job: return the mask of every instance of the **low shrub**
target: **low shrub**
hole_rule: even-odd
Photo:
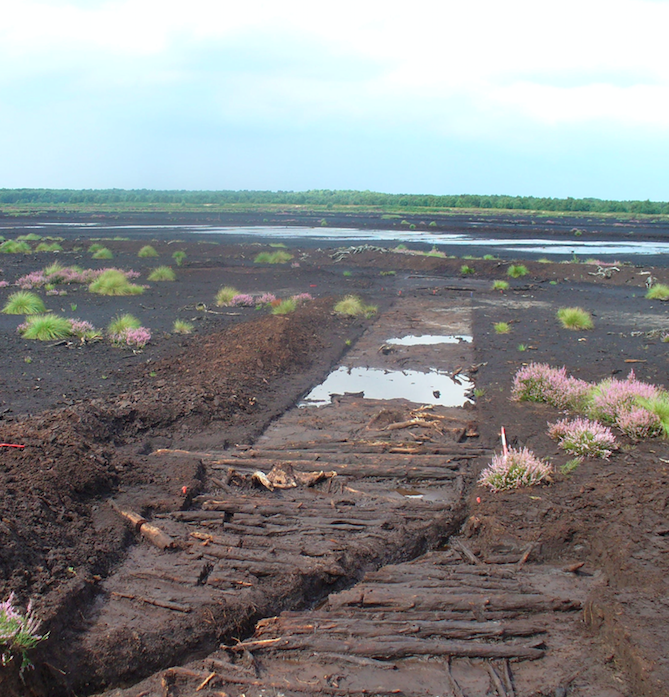
[[[589,415],[607,424],[616,424],[621,416],[639,405],[639,400],[652,400],[659,396],[660,390],[653,385],[636,380],[634,371],[630,371],[626,380],[620,380],[613,378],[603,380],[593,388],[588,406]]]
[[[615,447],[615,437],[609,428],[604,426],[598,422],[580,417],[574,420],[563,419],[554,424],[550,425],[548,435],[553,439],[558,441],[558,445],[567,452],[574,455],[604,458],[608,458]]]
[[[19,291],[12,294],[8,297],[5,305],[1,311],[6,314],[23,315],[32,315],[46,312],[46,308],[44,303],[40,297],[34,293],[27,291]]]
[[[287,252],[282,250],[278,250],[273,252],[262,252],[257,255],[254,260],[254,263],[279,264],[283,264],[292,260],[293,256]]]
[[[49,341],[65,339],[72,334],[71,325],[68,319],[49,313],[50,314],[32,315],[27,318],[25,323],[21,324],[17,329],[23,338],[44,341]]]
[[[144,245],[138,252],[138,257],[142,258],[157,257],[159,256],[158,253],[153,246],[149,245]]]
[[[481,473],[478,483],[489,487],[495,492],[536,485],[542,482],[551,482],[552,468],[549,464],[539,459],[530,451],[526,448],[519,450],[511,448],[504,454],[494,456],[491,464]]]
[[[90,283],[88,290],[93,293],[106,296],[128,296],[141,294],[145,291],[142,286],[130,283],[126,274],[120,270],[114,269],[107,269],[100,274],[94,281]]]
[[[564,328],[571,330],[590,330],[594,327],[590,313],[578,307],[573,307],[569,308],[560,308],[557,313],[557,318]]]
[[[565,367],[557,369],[541,363],[531,363],[518,370],[514,378],[512,389],[512,399],[519,401],[544,402],[561,409],[569,408],[578,411],[583,409],[589,400],[593,388],[589,383],[567,375]]]
[[[14,604],[14,593],[11,593],[6,601],[0,603],[0,643],[2,647],[2,653],[0,653],[0,665],[5,666],[11,661],[14,655],[19,655],[21,659],[20,673],[33,665],[28,657],[27,652],[36,647],[38,643],[48,638],[48,633],[44,635],[37,634],[42,623],[36,616],[30,601],[24,614]]]
[[[291,299],[297,303],[298,305],[303,303],[308,302],[313,300],[313,296],[309,293],[304,292],[299,294],[293,295]]]
[[[657,394],[651,397],[646,398],[642,397],[637,398],[637,402],[638,406],[653,415],[659,422],[665,437],[669,437],[669,393],[659,389]]]
[[[234,297],[240,294],[238,290],[230,286],[227,286],[220,288],[215,297],[216,306],[229,306]]]
[[[509,282],[502,280],[495,280],[492,285],[492,289],[495,290],[499,290],[503,291],[508,290],[509,286]]]
[[[249,294],[237,294],[232,298],[228,304],[229,306],[238,307],[255,307],[257,304],[257,302],[253,295]]]
[[[500,334],[508,334],[511,330],[510,325],[506,322],[498,322],[493,325],[495,333]]]
[[[182,266],[183,263],[187,256],[185,252],[178,250],[180,251],[175,251],[172,255],[172,257],[177,265],[178,266]]]
[[[177,319],[174,322],[172,329],[173,333],[182,334],[189,334],[193,332],[194,326],[193,324],[186,321]]]
[[[20,240],[7,240],[0,244],[0,253],[8,253],[15,254],[22,253],[26,254],[32,251],[30,246],[27,242]]]
[[[95,252],[92,256],[92,258],[97,259],[113,259],[113,254],[111,250],[105,247],[102,247]]]
[[[143,327],[137,318],[130,314],[125,314],[120,316],[115,317],[109,325],[107,329],[108,336],[112,343],[118,346],[124,346],[141,349],[151,340],[151,333],[147,328]]]
[[[626,435],[633,440],[637,441],[645,439],[659,436],[666,432],[658,416],[645,408],[636,406],[618,415],[616,422],[617,427]]]
[[[176,279],[176,275],[172,268],[168,266],[159,266],[152,270],[147,279],[152,282],[175,281]]]
[[[260,308],[266,306],[271,305],[277,300],[276,296],[271,293],[264,293],[256,298],[256,307]]]
[[[377,307],[372,305],[366,305],[359,297],[352,295],[346,296],[334,306],[334,311],[338,314],[349,316],[363,316],[368,318],[374,315],[377,311]]]
[[[519,278],[524,276],[529,273],[527,267],[524,265],[520,264],[518,265],[512,265],[508,267],[507,271],[507,275],[512,278]]]
[[[71,332],[72,335],[81,339],[84,340],[90,341],[102,338],[102,333],[93,326],[90,322],[82,320],[73,319],[70,320]]]
[[[648,299],[656,300],[660,300],[664,301],[669,299],[669,286],[664,284],[656,284],[649,288],[645,297]]]

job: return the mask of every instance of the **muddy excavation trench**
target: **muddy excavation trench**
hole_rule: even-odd
[[[196,334],[141,353],[67,343],[27,348],[13,335],[2,383],[0,441],[25,447],[0,449],[2,589],[34,601],[49,637],[29,653],[35,668],[20,673],[17,660],[0,669],[0,694],[10,697],[232,697],[270,695],[625,696],[663,696],[669,680],[667,533],[669,446],[666,440],[625,441],[607,462],[585,459],[571,475],[559,471],[568,458],[546,435],[546,424],[561,415],[547,405],[514,403],[508,398],[514,371],[531,360],[567,367],[570,373],[590,381],[635,370],[638,378],[667,386],[669,344],[660,339],[669,326],[665,304],[643,300],[644,277],[633,267],[617,278],[570,276],[561,265],[530,264],[531,274],[503,293],[491,291],[489,278],[459,276],[445,260],[393,261],[398,273],[378,275],[391,264],[386,254],[368,252],[337,266],[330,255],[304,254],[299,269],[255,269],[243,260],[224,271],[189,248],[191,285],[152,301],[157,317],[166,304],[200,321]],[[496,494],[477,485],[478,475],[499,449],[502,425],[514,446],[527,446],[556,465],[552,484]],[[224,283],[245,284],[286,293],[310,290],[317,298],[285,316],[196,307],[196,301]],[[595,330],[566,333],[554,320],[558,307],[579,304],[594,310]],[[379,305],[373,318],[346,318],[332,312],[335,300],[350,290]],[[493,323],[509,322],[511,334],[496,334]],[[67,365],[82,365],[68,387]],[[30,373],[36,365],[46,366],[40,380]]]

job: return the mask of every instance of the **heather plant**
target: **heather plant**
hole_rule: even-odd
[[[171,281],[176,281],[176,275],[171,267],[167,266],[158,266],[148,275],[148,280],[152,282]]]
[[[352,295],[346,296],[334,306],[335,313],[350,316],[364,316],[368,318],[374,315],[377,311],[377,307],[372,305],[366,305],[359,297]]]
[[[125,314],[115,316],[107,327],[107,334],[110,336],[118,335],[130,329],[138,329],[141,325],[140,320],[131,314],[127,313]]]
[[[615,437],[609,428],[595,421],[580,417],[573,420],[563,419],[549,426],[548,436],[557,441],[559,446],[567,452],[574,455],[604,458],[608,458],[616,447]]]
[[[158,253],[153,246],[149,245],[145,245],[140,249],[137,256],[141,258],[158,257]]]
[[[126,296],[142,294],[145,290],[142,286],[130,283],[126,274],[120,270],[114,269],[107,269],[98,276],[89,286],[89,291],[100,295],[111,296]]]
[[[572,330],[589,330],[594,327],[590,313],[578,307],[573,307],[569,308],[562,308],[557,311],[557,318],[564,328]]]
[[[253,295],[249,294],[236,294],[230,301],[227,305],[234,307],[256,307],[257,302]]]
[[[507,270],[507,275],[512,278],[519,278],[524,276],[528,274],[528,270],[526,266],[521,264],[516,265],[511,265]]]
[[[658,300],[663,300],[661,301],[669,300],[669,285],[661,284],[656,284],[649,288],[645,296],[647,299]]]
[[[20,325],[17,329],[23,338],[44,341],[49,341],[65,339],[72,334],[71,326],[69,320],[51,313],[46,314],[36,315],[29,316],[24,323]]]
[[[512,398],[518,401],[544,402],[561,409],[569,408],[578,411],[582,410],[589,399],[592,387],[589,383],[567,375],[566,368],[553,368],[546,364],[538,363],[531,363],[519,369],[515,376],[512,388]]]
[[[6,281],[2,280],[1,282],[0,280],[0,288],[3,288],[9,286],[9,283]]]
[[[254,260],[254,263],[281,264],[291,261],[294,257],[289,253],[282,250],[278,250],[274,252],[262,252],[257,255]]]
[[[240,294],[238,290],[230,286],[226,286],[219,289],[215,297],[215,301],[217,306],[229,306],[234,297]]]
[[[641,397],[636,399],[639,407],[645,410],[657,418],[661,426],[661,429],[665,437],[669,437],[669,394],[663,390],[659,390],[655,396],[647,398]]]
[[[277,300],[276,296],[271,293],[264,293],[256,298],[256,307],[261,308],[270,305]]]
[[[283,300],[277,305],[272,307],[271,313],[275,315],[283,315],[288,314],[294,311],[298,307],[296,302],[292,297],[287,299]]]
[[[631,439],[637,441],[662,435],[663,431],[663,425],[658,416],[647,409],[642,407],[633,407],[629,410],[618,415],[616,422],[617,427],[626,435]]]
[[[506,334],[510,333],[510,325],[506,322],[498,322],[494,324],[494,329],[495,333],[500,334]]]
[[[115,317],[109,325],[107,329],[108,336],[112,343],[118,346],[126,346],[139,349],[143,348],[151,340],[151,333],[147,328],[143,327],[137,318],[130,314],[126,314]]]
[[[186,321],[176,319],[173,324],[173,333],[182,334],[189,334],[193,332],[194,326],[193,324]]]
[[[0,253],[6,253],[17,254],[22,253],[26,254],[32,251],[30,246],[27,242],[20,240],[7,240],[0,245]]]
[[[509,282],[502,280],[495,280],[492,285],[492,289],[494,290],[498,290],[503,291],[508,290],[509,286]]]
[[[313,300],[313,296],[309,293],[305,293],[296,294],[292,296],[292,300],[298,305],[303,303],[308,302]]]
[[[147,328],[143,327],[138,327],[140,328],[127,330],[114,342],[118,344],[124,344],[131,348],[140,349],[144,348],[151,338],[151,333]]]
[[[97,259],[113,259],[113,254],[111,250],[105,247],[101,247],[103,248],[97,250],[92,256],[92,258]]]
[[[14,594],[12,593],[6,601],[0,603],[0,665],[5,666],[11,661],[14,655],[22,656],[21,671],[33,666],[26,652],[36,647],[38,643],[48,638],[48,633],[44,635],[38,634],[41,622],[36,616],[31,602],[30,601],[24,614],[14,604]]]
[[[481,473],[478,483],[489,487],[495,492],[550,482],[553,468],[549,464],[539,459],[527,447],[521,450],[510,448],[502,454],[494,456],[491,464]]]
[[[46,312],[46,308],[41,298],[37,295],[28,291],[20,291],[10,294],[4,306],[1,311],[6,314],[25,315],[32,315]]]
[[[62,247],[58,242],[54,242],[50,243],[42,242],[36,246],[34,252],[57,252],[64,251]]]
[[[660,395],[660,390],[653,385],[636,380],[634,371],[631,371],[626,380],[620,380],[613,378],[606,379],[595,386],[592,392],[588,408],[589,415],[606,424],[616,424],[620,416],[630,411],[639,404],[640,399],[650,400]]]
[[[81,339],[83,341],[93,341],[102,338],[102,333],[98,330],[89,322],[84,320],[73,319],[70,320],[71,334],[76,337]]]
[[[175,251],[172,255],[172,257],[177,265],[178,266],[182,266],[183,263],[187,255],[184,251],[178,250],[180,251]]]

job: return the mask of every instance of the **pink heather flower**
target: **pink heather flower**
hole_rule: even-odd
[[[42,271],[37,271],[28,274],[20,278],[15,283],[24,290],[28,290],[36,287],[38,288],[46,284],[49,281]]]
[[[0,281],[0,288],[3,288],[9,286],[9,284],[8,282],[3,280],[4,281]]]
[[[151,340],[151,333],[146,327],[140,327],[139,328],[126,330],[123,334],[123,340],[130,347],[142,348]]]
[[[623,433],[634,440],[641,440],[647,438],[660,436],[663,432],[661,421],[657,415],[641,407],[633,407],[629,410],[618,415],[616,424]]]
[[[252,295],[248,294],[239,294],[234,296],[228,304],[229,306],[246,307],[254,307],[256,304],[256,300]]]
[[[489,487],[494,491],[499,491],[534,485],[544,482],[550,482],[552,469],[549,464],[536,458],[533,453],[526,448],[519,450],[511,448],[506,455],[502,454],[494,456],[491,464],[481,474],[478,483]]]
[[[47,290],[45,294],[48,296],[56,296],[60,295],[59,291],[55,289]]]
[[[660,391],[656,386],[636,380],[635,373],[631,370],[627,380],[608,379],[603,381],[595,388],[590,409],[591,414],[605,423],[615,423],[621,415],[632,410],[636,406],[638,398],[651,399],[658,396]]]
[[[277,300],[276,296],[271,293],[265,293],[261,295],[256,299],[256,305],[270,305]]]
[[[512,389],[512,398],[519,401],[525,401],[546,402],[560,409],[569,408],[576,408],[583,403],[591,390],[591,386],[586,382],[567,375],[565,366],[558,369],[542,363],[532,363],[519,369],[514,378]]]
[[[73,335],[82,338],[88,334],[91,334],[95,332],[95,328],[90,322],[81,320],[70,320],[71,330]]]
[[[12,658],[12,653],[21,653],[22,659],[21,671],[32,665],[27,656],[27,650],[34,648],[38,642],[46,639],[48,635],[39,635],[38,631],[42,622],[35,616],[32,601],[28,604],[25,614],[19,611],[14,605],[14,594],[12,593],[6,601],[0,603],[0,642],[6,649],[0,656],[0,665],[6,665]]]
[[[608,458],[615,447],[615,438],[610,429],[597,422],[580,417],[574,420],[564,419],[549,426],[548,436],[558,441],[559,446],[568,452],[575,455]]]
[[[313,300],[313,296],[311,294],[304,292],[306,293],[302,293],[295,295],[293,295],[292,298],[297,304]]]

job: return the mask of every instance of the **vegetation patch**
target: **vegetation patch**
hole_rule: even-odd
[[[103,247],[99,249],[94,253],[93,252],[92,258],[97,259],[113,259],[113,254],[111,250],[105,247]]]
[[[377,307],[372,305],[366,305],[358,296],[352,295],[347,295],[334,306],[334,311],[338,314],[349,316],[363,316],[368,318],[373,316],[377,311]]]
[[[570,330],[591,330],[594,326],[590,313],[579,307],[560,308],[556,316],[563,327]]]
[[[21,240],[7,240],[0,244],[0,253],[16,254],[21,253],[27,254],[32,252],[30,245],[26,242]]]
[[[494,280],[492,286],[492,290],[497,290],[504,291],[509,289],[509,284],[507,281],[501,280]]]
[[[158,253],[153,246],[149,245],[144,245],[138,252],[138,257],[142,258],[157,257],[159,256]]]
[[[235,288],[231,286],[227,286],[220,288],[215,297],[216,305],[220,307],[230,305],[234,297],[240,295],[239,291]]]
[[[44,341],[62,340],[72,335],[72,331],[70,321],[66,318],[58,316],[49,312],[48,314],[34,315],[28,317],[25,322],[18,327],[18,331],[23,338]]]
[[[519,278],[524,276],[529,273],[527,267],[524,265],[521,264],[517,265],[511,265],[507,270],[507,275],[512,278]]]
[[[46,308],[44,303],[40,297],[34,293],[27,291],[18,291],[9,296],[2,310],[4,314],[25,315],[32,315],[46,312]]]
[[[500,491],[535,485],[550,482],[552,473],[551,465],[537,458],[531,451],[526,448],[519,450],[513,448],[506,450],[503,454],[494,456],[492,462],[481,474],[478,483],[487,486],[494,491]]]
[[[183,263],[187,256],[185,252],[178,250],[180,251],[175,251],[172,255],[173,260],[174,260],[177,265],[178,266],[182,266]]]
[[[172,268],[168,266],[159,266],[152,270],[147,279],[152,282],[167,281],[176,281],[176,275]]]
[[[192,323],[182,320],[174,320],[172,331],[175,333],[184,335],[192,333],[194,326]]]
[[[495,333],[500,334],[506,334],[510,333],[511,329],[509,323],[505,322],[498,322],[493,325]]]
[[[661,301],[669,300],[669,286],[664,284],[655,284],[648,290],[645,297],[652,300],[663,300]]]
[[[62,247],[58,242],[54,242],[50,243],[42,242],[36,246],[34,252],[57,252],[64,251]]]
[[[573,420],[563,419],[549,426],[548,434],[552,439],[557,440],[559,446],[567,452],[573,455],[603,458],[608,458],[616,447],[615,437],[609,428],[595,421],[580,417]]]
[[[254,260],[254,263],[277,264],[283,264],[292,260],[293,256],[289,253],[280,249],[273,252],[262,252],[257,255]]]
[[[98,278],[91,283],[88,288],[90,292],[100,295],[111,296],[128,296],[141,294],[145,291],[142,286],[130,283],[125,273],[116,269],[108,269],[99,275]]]

